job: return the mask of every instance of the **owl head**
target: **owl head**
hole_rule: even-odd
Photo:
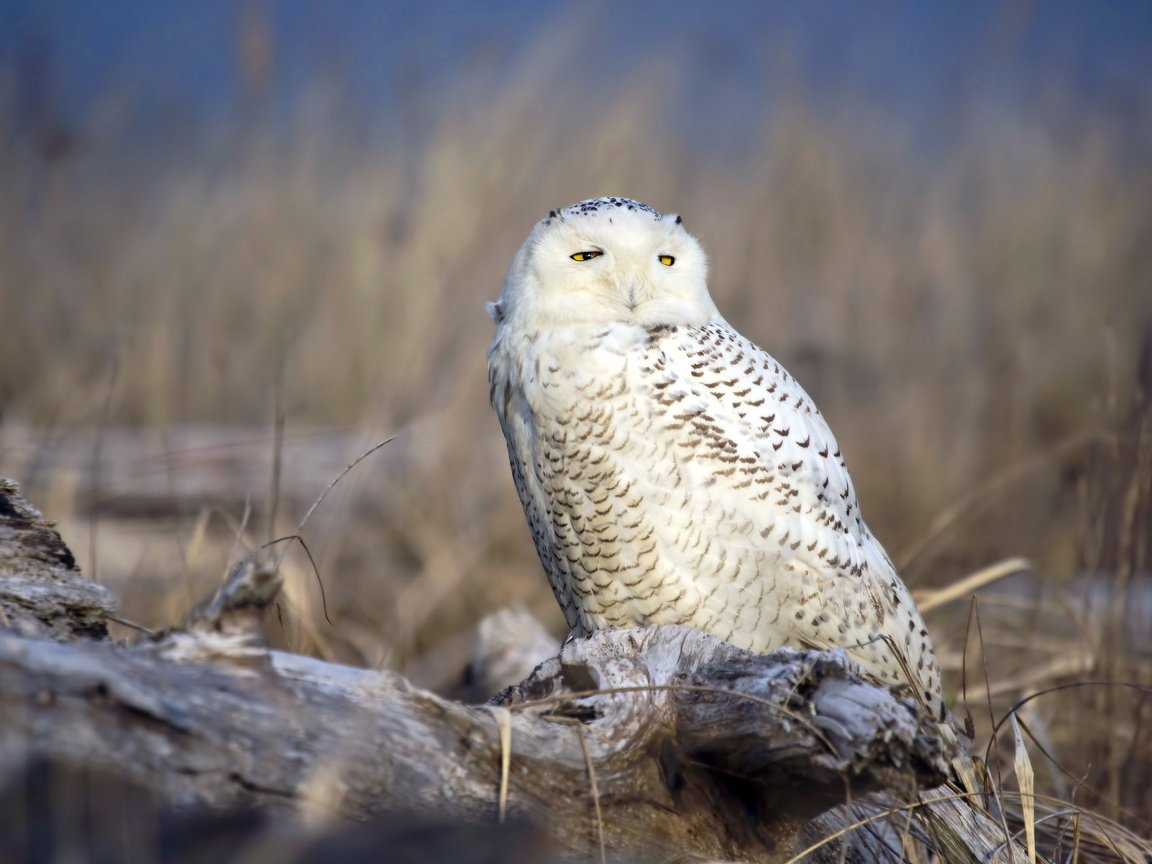
[[[707,290],[707,259],[698,241],[685,230],[678,214],[663,215],[641,202],[619,197],[604,197],[587,200],[551,213],[537,224],[512,261],[498,302],[488,304],[489,313],[498,326],[544,327],[577,324],[633,323],[645,326],[666,325],[700,325],[720,317]]]

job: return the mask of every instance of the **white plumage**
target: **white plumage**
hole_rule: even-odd
[[[885,683],[910,682],[938,716],[942,710],[940,675],[926,627],[887,555],[863,522],[848,472],[829,427],[803,389],[772,357],[737,333],[720,315],[707,292],[705,254],[680,221],[627,198],[598,198],[555,211],[537,225],[511,264],[499,301],[489,306],[497,331],[488,355],[491,398],[507,442],[514,478],[540,558],[570,628],[581,635],[599,628],[665,623],[687,624],[759,653],[784,645],[845,648],[866,672]]]

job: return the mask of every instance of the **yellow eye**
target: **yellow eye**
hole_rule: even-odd
[[[585,262],[601,256],[603,253],[597,250],[591,250],[574,253],[570,257],[571,259],[578,262]]]
[[[659,262],[665,266],[672,266],[675,262],[675,257],[667,254],[663,254],[658,256]]]

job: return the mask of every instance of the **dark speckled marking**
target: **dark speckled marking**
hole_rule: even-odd
[[[662,218],[661,213],[648,205],[634,200],[620,197],[611,196],[585,200],[564,208],[560,211],[560,215],[564,218],[593,215],[603,212],[611,212],[615,210],[624,210],[630,212],[642,212],[651,215],[656,221]]]

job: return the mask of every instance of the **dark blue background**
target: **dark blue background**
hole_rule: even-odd
[[[234,115],[245,103],[237,46],[244,16],[263,13],[274,45],[274,75],[261,104],[280,117],[295,110],[312,83],[321,82],[364,122],[388,121],[408,100],[434,101],[470,86],[469,98],[484,99],[532,70],[532,50],[562,54],[569,89],[557,98],[572,98],[574,111],[594,110],[606,90],[642,72],[653,57],[675,58],[676,90],[690,129],[724,123],[738,136],[743,118],[764,116],[783,91],[836,99],[900,114],[903,122],[928,133],[944,126],[956,105],[975,96],[1008,106],[1043,100],[1072,101],[1115,113],[1139,114],[1152,96],[1152,3],[1141,0],[940,3],[891,0],[864,3],[851,0],[724,0],[720,2],[559,3],[522,0],[500,3],[283,0],[264,4],[229,0],[0,0],[0,71],[19,110],[68,125],[83,124],[107,99],[116,98],[133,121],[151,123],[178,117],[196,122]]]

